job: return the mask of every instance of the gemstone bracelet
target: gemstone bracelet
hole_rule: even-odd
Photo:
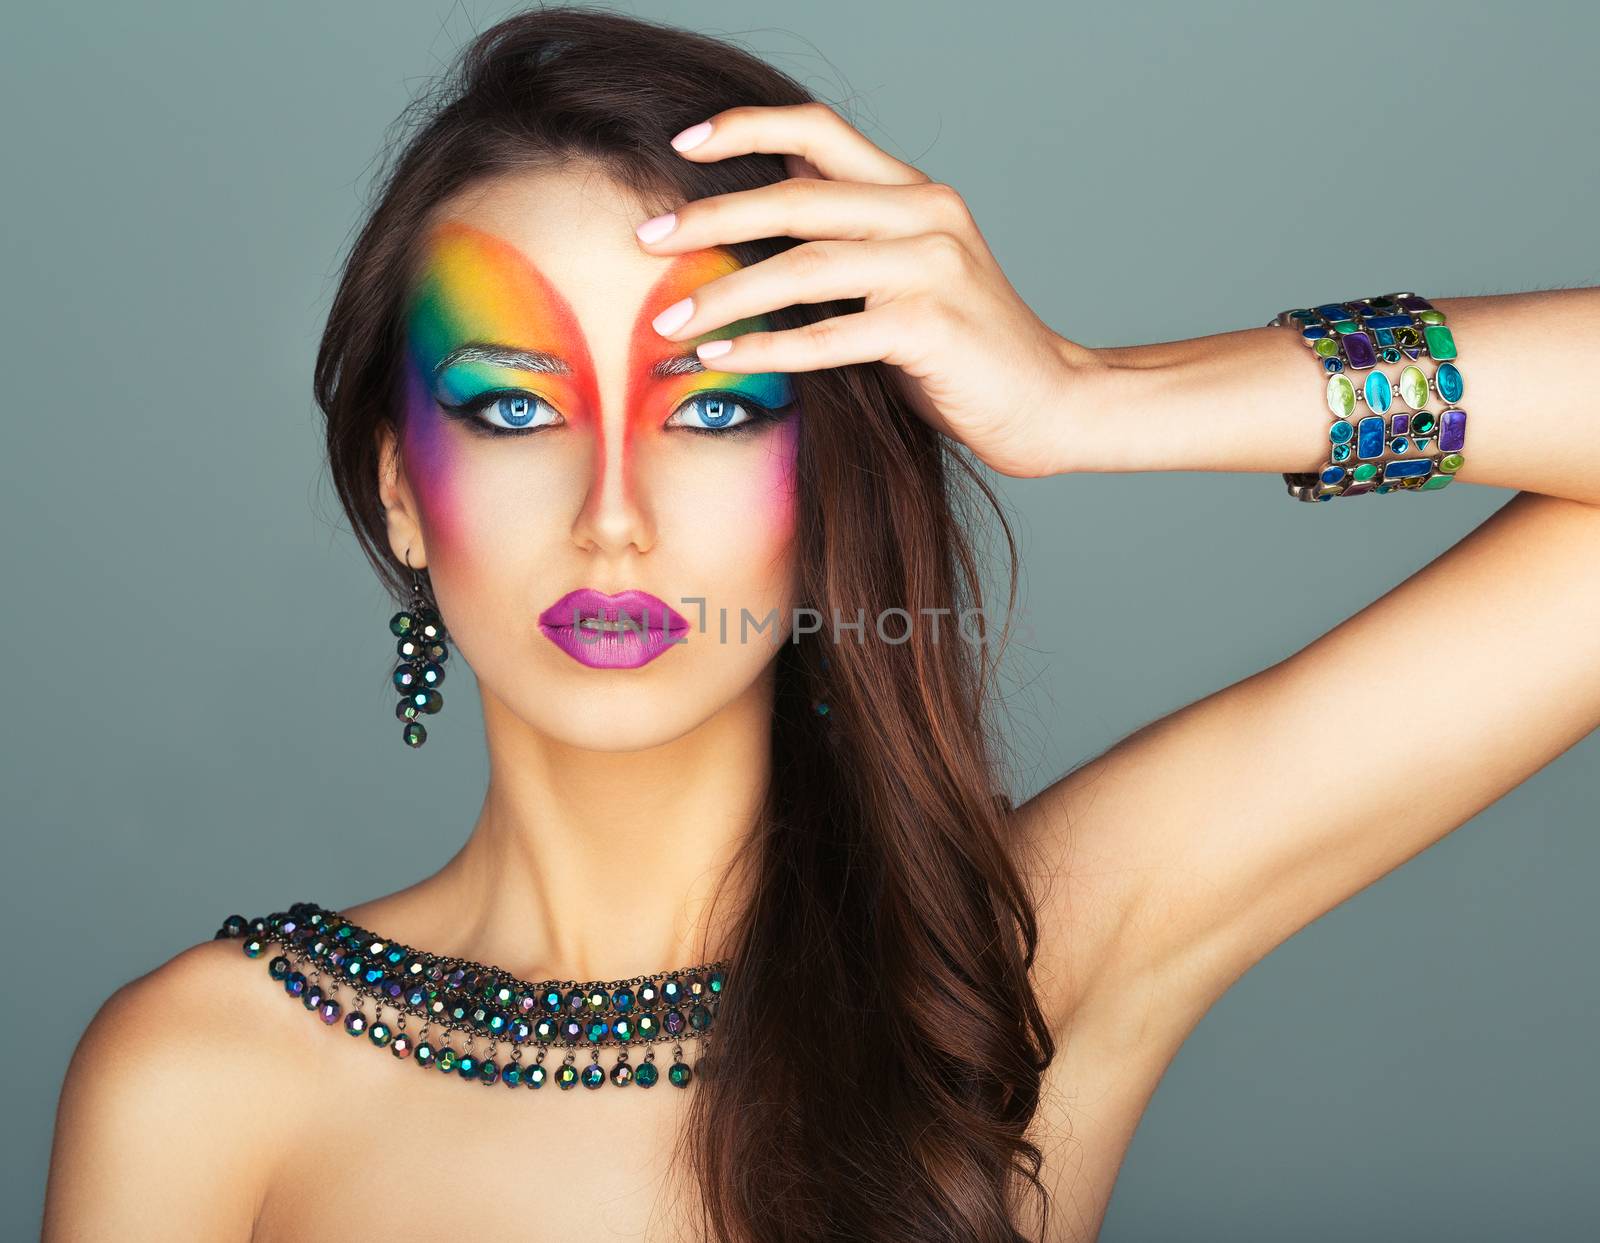
[[[722,961],[674,972],[580,985],[577,981],[525,982],[496,967],[458,958],[430,954],[372,933],[334,911],[306,901],[263,918],[227,917],[213,939],[240,939],[245,956],[259,959],[273,943],[283,950],[268,960],[269,975],[329,1027],[343,1019],[344,1031],[413,1064],[481,1083],[540,1089],[550,1075],[544,1061],[551,1048],[566,1050],[552,1077],[560,1088],[600,1088],[609,1076],[599,1062],[601,1046],[621,1048],[608,1073],[613,1085],[652,1087],[658,1080],[653,1043],[669,1036],[674,1042],[674,1060],[666,1075],[672,1085],[686,1089],[699,1067],[726,978]],[[683,1060],[682,1039],[700,1038],[702,1051],[693,1068]],[[580,1071],[573,1064],[579,1047],[588,1047],[591,1062]],[[495,1061],[496,1044],[504,1042],[512,1050],[504,1064]],[[353,992],[348,1010],[336,998],[341,983]],[[523,1048],[530,1043],[538,1050],[532,1064],[522,1065]],[[628,1046],[645,1045],[643,1061],[631,1063]],[[467,1037],[462,1051],[449,1044],[451,1030]],[[408,1015],[422,1022],[415,1038],[407,1030]],[[393,1027],[382,1018],[385,1005],[398,1012]],[[428,1039],[430,1026],[443,1030],[437,1046]],[[485,1052],[474,1053],[475,1040],[487,1041]]]
[[[1282,312],[1267,324],[1295,329],[1327,375],[1326,399],[1333,421],[1328,430],[1329,460],[1316,472],[1283,473],[1288,493],[1300,501],[1321,501],[1376,492],[1437,490],[1448,485],[1462,464],[1467,412],[1458,408],[1465,382],[1456,363],[1457,347],[1444,315],[1416,293],[1403,292]],[[1437,365],[1430,376],[1417,362],[1424,352]],[[1392,379],[1379,365],[1399,363],[1410,358]],[[1436,413],[1427,407],[1434,392],[1445,407]],[[1407,408],[1390,415],[1396,393]],[[1355,419],[1358,400],[1370,412]]]

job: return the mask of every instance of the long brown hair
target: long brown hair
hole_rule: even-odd
[[[779,647],[767,806],[742,855],[756,879],[729,967],[730,985],[704,1049],[683,1135],[700,1186],[708,1237],[744,1243],[834,1239],[1017,1240],[1011,1196],[1030,1187],[1048,1217],[1039,1148],[1025,1137],[1054,1047],[1029,977],[1038,938],[1035,914],[1013,854],[987,694],[999,648],[983,624],[980,568],[968,531],[982,498],[999,518],[1011,562],[1007,618],[1016,599],[1016,543],[993,493],[965,454],[916,415],[886,367],[877,363],[793,374],[800,409],[800,598],[824,617],[823,631]],[[377,488],[376,425],[401,420],[402,302],[428,212],[467,183],[509,171],[589,159],[655,210],[786,179],[782,156],[756,153],[697,165],[670,150],[669,136],[732,105],[802,105],[813,97],[797,82],[738,47],[687,31],[595,9],[556,7],[523,12],[478,35],[443,78],[399,119],[405,130],[343,269],[316,361],[315,397],[326,417],[330,473],[363,551],[398,601],[409,578],[388,547]],[[864,307],[857,299],[775,311],[779,329]],[[730,246],[749,265],[797,243],[780,237]],[[864,641],[831,627],[864,617]],[[826,720],[810,709],[819,697],[832,707]]]

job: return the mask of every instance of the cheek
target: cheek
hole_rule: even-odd
[[[759,478],[760,496],[757,501],[764,525],[774,543],[786,543],[793,537],[798,509],[797,458],[799,422],[797,418],[789,417],[768,439],[770,450]]]

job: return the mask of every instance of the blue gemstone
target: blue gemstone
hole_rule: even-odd
[[[1440,364],[1434,378],[1440,396],[1447,402],[1452,404],[1460,400],[1464,392],[1464,380],[1458,368],[1451,361]]]
[[[1344,364],[1342,360],[1336,357],[1328,357],[1323,360],[1324,368],[1326,372],[1333,373],[1341,372],[1344,368]]]
[[[1342,467],[1334,466],[1330,466],[1321,473],[1320,477],[1320,481],[1325,484],[1334,484],[1340,481],[1344,477],[1346,473]]]
[[[1316,308],[1317,312],[1325,319],[1334,322],[1349,320],[1353,318],[1343,304],[1326,304]]]
[[[1374,330],[1374,335],[1378,344],[1384,346],[1389,346],[1394,344],[1394,335],[1392,330],[1387,328],[1382,328]]]
[[[1374,329],[1382,329],[1386,331],[1393,328],[1407,326],[1412,322],[1410,315],[1384,315],[1365,318],[1366,327]]]
[[[1409,443],[1406,437],[1402,436],[1394,437],[1390,444],[1390,452],[1397,454],[1402,454],[1406,452]]]
[[[1333,461],[1338,462],[1346,461],[1351,456],[1351,447],[1347,444],[1340,444],[1333,447],[1331,456]]]
[[[1364,459],[1379,458],[1383,456],[1385,437],[1385,421],[1383,417],[1374,415],[1362,418],[1358,423],[1357,444],[1357,455]]]
[[[1353,427],[1349,421],[1341,419],[1333,423],[1329,430],[1329,440],[1334,443],[1342,443],[1348,441],[1353,433]]]
[[[1385,465],[1383,478],[1387,480],[1391,479],[1426,475],[1430,472],[1432,464],[1428,459],[1411,459],[1402,461],[1391,461]]]
[[[1388,411],[1392,403],[1392,390],[1390,382],[1384,373],[1374,370],[1367,378],[1364,387],[1364,394],[1367,406],[1376,413],[1382,414]]]
[[[1302,335],[1305,340],[1312,340],[1322,338],[1329,335],[1329,331],[1326,327],[1319,325],[1315,325],[1306,328],[1302,330]]]

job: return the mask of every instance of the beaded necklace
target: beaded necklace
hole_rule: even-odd
[[[725,960],[658,975],[582,984],[574,980],[526,982],[493,965],[428,953],[372,933],[335,911],[307,901],[261,918],[227,917],[213,939],[240,939],[245,956],[258,959],[274,944],[282,951],[268,960],[268,975],[328,1026],[343,1020],[344,1031],[415,1065],[482,1083],[541,1089],[550,1075],[544,1061],[552,1048],[566,1051],[552,1077],[560,1088],[601,1088],[609,1077],[599,1060],[602,1046],[620,1049],[608,1073],[612,1085],[650,1087],[658,1081],[654,1043],[671,1037],[675,1055],[666,1077],[675,1087],[688,1088],[703,1055],[725,980]],[[693,1068],[683,1060],[682,1041],[699,1037],[702,1051]],[[578,1049],[587,1047],[591,1062],[580,1071],[574,1065]],[[498,1043],[510,1045],[509,1059],[502,1064],[494,1057]],[[523,1051],[530,1042],[538,1050],[533,1062],[523,1065]],[[629,1048],[644,1044],[643,1061],[630,1062]],[[341,985],[353,994],[348,1009],[337,1000]],[[407,1031],[407,1017],[422,1021],[415,1039]],[[452,1031],[466,1036],[460,1052],[450,1042]],[[397,1011],[393,1027],[382,1018],[385,1006]],[[478,1039],[488,1042],[484,1053],[473,1052]],[[441,1029],[437,1045],[428,1038],[434,1027]]]

